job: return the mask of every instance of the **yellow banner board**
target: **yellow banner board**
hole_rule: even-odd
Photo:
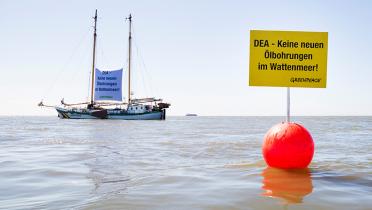
[[[326,88],[327,72],[327,60],[328,36],[328,32],[311,32],[289,31],[278,31],[250,30],[250,51],[249,74],[249,86],[266,86],[289,87],[299,87],[322,88]]]

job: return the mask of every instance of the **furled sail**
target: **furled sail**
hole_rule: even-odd
[[[123,69],[106,71],[102,71],[96,68],[95,71],[94,96],[94,100],[97,101],[109,100],[112,101],[122,101],[122,79]]]

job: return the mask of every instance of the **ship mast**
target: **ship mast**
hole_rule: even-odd
[[[96,41],[96,36],[97,36],[96,32],[97,16],[97,10],[96,8],[94,19],[94,34],[93,51],[93,56],[92,67],[92,71],[91,76],[92,74],[91,81],[91,98],[90,105],[92,105],[93,107],[94,101],[94,87],[95,71],[95,61]]]
[[[131,13],[128,18],[125,19],[129,20],[129,28],[128,49],[128,104],[132,103],[131,102],[131,52],[132,38],[131,34],[132,18]]]

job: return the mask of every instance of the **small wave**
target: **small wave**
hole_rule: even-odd
[[[234,163],[226,164],[225,167],[228,168],[246,168],[265,167],[266,165],[265,161],[263,160],[258,160],[260,161],[252,162],[248,162]]]
[[[131,180],[129,178],[119,179],[121,178],[118,178],[114,179],[102,180],[102,182],[103,184],[108,183],[112,183],[127,182]]]

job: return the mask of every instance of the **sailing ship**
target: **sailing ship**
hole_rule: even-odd
[[[166,116],[166,110],[171,105],[168,103],[164,103],[162,99],[152,98],[132,98],[131,85],[131,70],[132,38],[132,17],[131,13],[126,19],[129,21],[128,54],[128,93],[126,102],[122,100],[122,75],[123,69],[112,71],[102,71],[96,68],[95,63],[96,54],[97,22],[97,11],[96,9],[94,19],[93,48],[92,70],[91,75],[90,101],[81,103],[69,104],[64,102],[64,99],[61,100],[61,105],[55,106],[44,105],[42,101],[37,105],[43,107],[52,107],[56,109],[59,118],[64,119],[111,119],[134,120],[165,120]]]

